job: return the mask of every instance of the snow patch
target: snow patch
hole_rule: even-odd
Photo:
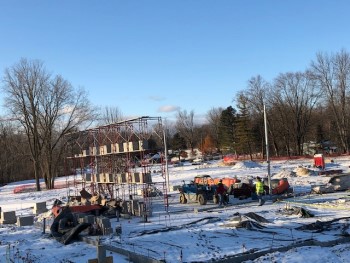
[[[256,168],[260,168],[263,167],[259,164],[255,162],[251,161],[241,161],[243,162],[238,162],[230,169],[243,169]]]

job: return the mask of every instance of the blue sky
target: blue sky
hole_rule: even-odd
[[[343,49],[350,51],[349,17],[350,1],[298,0],[283,1],[245,0],[194,0],[94,1],[84,0],[36,1],[0,0],[0,69],[1,77],[5,67],[10,67],[23,58],[42,60],[49,71],[55,74],[60,74],[76,87],[84,87],[88,92],[91,103],[98,106],[117,106],[125,116],[159,116],[172,119],[178,110],[194,111],[197,117],[204,116],[212,107],[222,107],[235,106],[233,100],[237,91],[245,89],[250,78],[259,74],[270,82],[280,73],[305,70],[317,52],[334,53]]]

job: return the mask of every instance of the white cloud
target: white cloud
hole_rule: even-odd
[[[158,112],[170,112],[179,111],[180,109],[180,107],[178,106],[170,105],[166,105],[164,106],[160,106],[162,107],[158,108]]]
[[[150,96],[149,99],[155,101],[162,101],[166,99],[164,97],[154,96]]]

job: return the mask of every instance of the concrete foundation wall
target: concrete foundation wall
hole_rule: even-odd
[[[30,226],[34,224],[34,217],[33,215],[30,215],[26,216],[21,216],[17,217],[17,226]]]
[[[6,212],[1,212],[1,218],[0,223],[3,224],[14,224],[18,221],[17,220],[16,216],[15,211],[10,211]]]
[[[37,215],[41,213],[47,212],[48,210],[46,206],[46,202],[38,202],[40,203],[35,203],[34,205],[33,212],[36,216]]]

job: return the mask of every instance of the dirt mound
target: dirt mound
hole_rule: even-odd
[[[287,178],[296,177],[296,173],[293,171],[281,170],[283,171],[281,171],[278,173],[273,175],[272,178],[274,179],[278,179]]]
[[[295,172],[297,176],[309,176],[310,174],[310,170],[304,167],[299,167],[295,169]]]
[[[220,167],[227,166],[233,166],[237,163],[233,162],[226,162],[222,161],[218,163],[218,166],[222,166]]]

